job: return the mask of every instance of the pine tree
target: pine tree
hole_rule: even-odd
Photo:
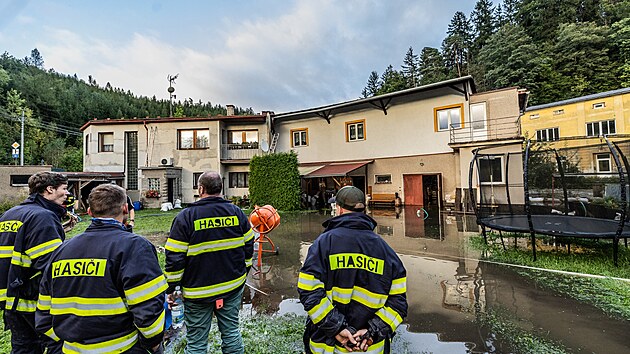
[[[368,79],[366,87],[364,88],[362,92],[362,96],[365,98],[369,97],[374,96],[378,93],[380,87],[379,84],[379,77],[377,72],[376,71],[372,71]]]
[[[413,48],[410,46],[406,54],[401,67],[401,72],[405,80],[406,84],[406,88],[412,88],[417,86],[420,84],[419,65],[419,59],[418,55],[413,53]]]
[[[447,36],[442,43],[442,50],[449,76],[453,76],[460,77],[468,73],[467,67],[469,60],[470,49],[472,41],[472,32],[469,21],[464,13],[457,11],[448,26]]]
[[[44,61],[42,56],[36,47],[31,52],[31,54],[28,63],[31,65],[40,69],[44,69]]]
[[[520,5],[520,1],[518,0],[504,0],[503,3],[503,16],[505,23],[516,24],[517,22],[517,17],[518,9]]]
[[[480,50],[487,40],[495,31],[495,19],[493,15],[494,9],[490,0],[478,0],[471,15],[471,22],[474,24],[475,36],[473,48],[474,54]]]
[[[437,82],[442,81],[446,78],[444,61],[441,54],[438,49],[430,47],[424,47],[421,52],[419,62],[420,85],[425,85]]]
[[[405,89],[405,79],[401,73],[393,69],[393,66],[390,64],[381,76],[380,87],[378,91],[378,95],[382,94],[398,91]]]

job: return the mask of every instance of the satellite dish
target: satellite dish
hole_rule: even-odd
[[[263,139],[260,143],[260,147],[262,151],[266,153],[267,152],[269,151],[269,147],[268,143],[264,140]]]

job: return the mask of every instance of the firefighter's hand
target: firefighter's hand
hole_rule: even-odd
[[[357,343],[351,332],[347,329],[343,329],[342,331],[338,333],[335,337],[336,340],[343,345],[345,349],[351,352],[352,352],[354,347],[358,344]]]
[[[171,310],[173,305],[175,304],[175,298],[176,300],[174,293],[172,294],[167,294],[166,300],[168,305],[169,310]]]
[[[162,344],[163,343],[161,343],[156,346],[152,348],[151,347],[152,353],[153,354],[163,354],[164,352],[164,348]]]
[[[354,334],[354,338],[357,343],[355,347],[355,349],[363,351],[367,351],[368,347],[373,344],[373,341],[369,334],[367,329],[360,329]]]

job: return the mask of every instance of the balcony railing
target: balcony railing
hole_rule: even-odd
[[[449,128],[450,134],[450,143],[454,144],[481,141],[486,141],[516,138],[521,137],[521,131],[518,117],[511,116],[505,117],[489,119],[485,121],[466,121],[463,125],[459,124],[455,125],[451,124]]]
[[[248,160],[255,156],[262,155],[262,151],[259,147],[259,143],[246,143],[242,144],[221,144],[221,160]]]

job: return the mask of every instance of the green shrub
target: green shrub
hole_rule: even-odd
[[[298,161],[296,152],[291,152],[287,153],[277,153],[260,156],[254,156],[250,163],[249,185],[250,197],[250,205],[258,205],[260,206],[268,204],[273,206],[279,210],[290,211],[299,209],[300,203],[300,178],[298,168]]]

